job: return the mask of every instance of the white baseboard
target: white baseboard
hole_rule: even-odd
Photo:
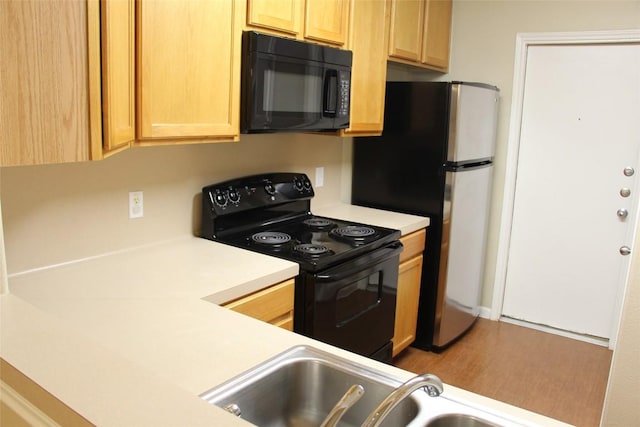
[[[502,316],[497,320],[516,325],[537,330],[542,332],[549,333],[597,345],[611,348],[610,343],[608,339],[587,335],[580,334],[544,325],[537,324]],[[491,308],[482,306],[480,308],[479,317],[491,320],[492,312]]]
[[[481,306],[480,308],[479,317],[487,319],[491,319],[492,310],[488,307]]]
[[[573,339],[605,347],[609,347],[609,340],[602,338],[588,335],[584,335],[548,326],[524,321],[503,316],[498,320],[508,323],[524,327]]]

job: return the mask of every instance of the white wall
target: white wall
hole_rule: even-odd
[[[316,167],[325,166],[324,186],[316,189],[313,206],[335,203],[340,197],[342,150],[342,138],[330,136],[299,134],[243,135],[239,143],[147,147],[132,149],[97,162],[4,168],[0,169],[7,267],[9,273],[13,273],[177,237],[194,234],[199,228],[200,200],[201,188],[206,185],[249,174],[279,171],[305,172],[314,180]],[[128,191],[144,191],[144,218],[128,219]]]
[[[638,330],[640,322],[640,233],[635,239],[630,278],[621,315],[621,324],[616,343],[616,347],[613,357],[602,420],[602,427],[624,427],[638,424],[640,417],[640,334]]]

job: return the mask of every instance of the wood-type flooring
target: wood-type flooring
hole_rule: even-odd
[[[611,361],[612,351],[604,347],[503,322],[492,321],[480,318],[466,334],[448,348],[438,353],[425,351],[410,347],[398,355],[393,361],[394,366],[416,373],[431,373],[440,377],[445,383],[535,412],[580,427],[598,427],[600,420]]]

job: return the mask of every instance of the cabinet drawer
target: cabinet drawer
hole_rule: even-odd
[[[225,304],[222,306],[232,310],[275,325],[289,330],[293,329],[294,282],[294,281],[292,279],[240,298]]]
[[[400,256],[400,263],[401,263],[420,254],[424,251],[426,239],[426,229],[422,229],[402,237],[401,237],[400,241],[403,243],[404,248]]]

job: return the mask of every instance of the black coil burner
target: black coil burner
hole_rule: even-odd
[[[254,242],[266,245],[280,245],[285,244],[291,241],[291,236],[285,233],[279,232],[260,232],[252,235],[251,238]]]
[[[330,232],[340,237],[347,238],[355,238],[355,239],[368,237],[374,235],[375,231],[373,228],[364,226],[346,226],[342,227],[336,228]]]
[[[328,255],[334,253],[330,249],[325,246],[317,244],[299,244],[294,247],[294,250],[302,254],[310,256],[317,256]]]
[[[318,230],[326,230],[332,228],[336,226],[335,222],[325,218],[311,218],[303,221],[303,223],[307,226],[313,229]]]

